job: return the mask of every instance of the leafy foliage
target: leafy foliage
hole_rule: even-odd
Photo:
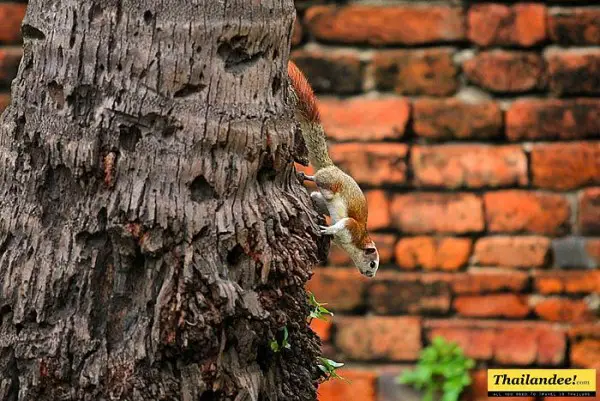
[[[323,306],[328,304],[324,303],[319,303],[316,299],[313,293],[309,293],[309,303],[313,309],[312,310],[309,316],[310,318],[314,318],[322,320],[327,321],[326,315],[334,317],[333,313]]]
[[[456,343],[447,341],[441,337],[435,337],[431,345],[422,350],[420,357],[415,370],[404,372],[397,380],[401,383],[410,385],[420,391],[424,391],[423,401],[433,401],[437,394],[441,394],[441,401],[457,401],[464,388],[472,382],[468,371],[473,368],[475,364],[473,360],[465,356],[462,350]]]
[[[339,375],[336,371],[339,368],[344,366],[344,363],[339,363],[329,359],[322,357],[318,357],[319,362],[318,366],[321,371],[323,371],[326,375],[328,380],[332,378],[339,379],[349,382],[348,380]]]
[[[284,349],[290,349],[291,347],[290,342],[289,344],[288,339],[289,335],[287,327],[283,327],[282,330],[282,338],[280,342],[276,339],[271,340],[270,345],[272,351],[276,353],[277,353]]]

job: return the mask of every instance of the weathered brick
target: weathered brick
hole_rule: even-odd
[[[464,62],[463,66],[463,70],[467,78],[474,84],[493,92],[506,93],[511,93],[529,91],[542,88],[544,84],[544,60],[537,53],[526,52],[504,51],[497,50],[483,52]]]
[[[22,49],[15,47],[8,47],[4,48],[0,48],[0,85],[9,85],[16,75],[22,55]],[[0,7],[2,7],[2,3],[0,3]]]
[[[319,336],[322,342],[328,342],[331,336],[331,332],[332,322],[331,318],[326,321],[319,319],[312,319],[310,326],[313,331]]]
[[[362,63],[357,55],[349,53],[344,53],[317,51],[297,50],[292,53],[291,58],[304,73],[314,90],[318,93],[325,92],[339,94],[351,94],[360,92],[362,87],[363,71]]]
[[[343,143],[330,145],[330,151],[333,161],[344,171],[349,174],[360,184],[378,185],[385,184],[401,184],[406,182],[406,158],[408,149],[406,144],[390,143]]]
[[[558,235],[565,232],[568,227],[571,212],[569,203],[562,195],[546,193],[514,190],[507,190],[487,193],[484,195],[485,213],[488,230],[492,232],[526,232],[540,234]]]
[[[592,269],[600,265],[600,261],[594,252],[593,241],[587,239],[579,236],[571,235],[552,239],[552,260],[555,267],[567,269],[586,268]]]
[[[550,51],[546,53],[546,59],[548,67],[548,80],[549,88],[553,93],[561,95],[565,94],[572,95],[582,94],[585,95],[596,95],[600,94],[600,50],[592,49],[583,49],[569,50],[561,49],[561,50]]]
[[[485,268],[471,269],[466,273],[456,274],[452,274],[452,289],[455,294],[475,294],[505,291],[509,291],[515,293],[522,292],[528,286],[529,278],[527,274],[523,272]]]
[[[533,184],[538,187],[559,190],[572,189],[586,185],[600,184],[600,142],[575,142],[569,143],[540,144],[533,147],[531,153],[531,168],[533,179]]]
[[[480,4],[470,7],[468,14],[468,38],[475,43],[482,46],[501,45],[512,45],[526,47],[532,46],[542,42],[546,39],[546,9],[543,5],[527,3],[522,3],[511,6],[498,4]]]
[[[390,225],[389,202],[387,194],[381,190],[373,190],[365,192],[368,208],[369,209],[367,226],[368,230],[374,230],[388,227]]]
[[[515,146],[462,145],[439,145],[435,146],[413,146],[411,153],[411,164],[416,184],[420,186],[428,186],[443,187],[455,189],[465,187],[474,188],[489,187],[522,186],[527,184],[527,159],[521,147]]]
[[[385,272],[379,274],[369,287],[367,299],[371,308],[375,313],[388,315],[393,314],[401,314],[408,313],[412,314],[427,313],[445,313],[449,310],[451,301],[450,300],[451,295],[448,283],[441,281],[423,281],[413,276],[406,277],[405,275]]]
[[[591,261],[589,268],[600,267],[600,239],[587,239],[585,246],[586,255],[587,254]]]
[[[588,235],[600,235],[600,187],[585,189],[579,197],[579,203],[578,226],[581,233]],[[597,154],[597,158],[596,162],[600,165],[600,151]],[[600,182],[600,166],[598,169],[598,176],[597,178]],[[600,150],[600,146],[597,148]]]
[[[20,41],[21,35],[20,27],[25,14],[27,5],[23,3],[9,2],[2,2],[0,5],[0,42],[13,43]]]
[[[396,242],[396,236],[392,234],[370,233],[371,237],[377,246],[381,265],[386,264],[391,262],[394,250],[394,245]],[[329,261],[332,265],[339,266],[351,266],[351,261],[346,251],[337,246],[332,246],[329,255]]]
[[[416,99],[413,105],[413,127],[416,134],[421,137],[438,140],[451,139],[479,139],[494,138],[500,135],[503,122],[501,108],[493,101],[483,101],[475,103],[467,102],[455,98],[443,99],[425,99]]]
[[[400,268],[410,270],[421,268],[428,270],[456,270],[467,264],[471,252],[472,244],[472,239],[447,237],[440,238],[425,236],[409,237],[400,239],[395,248],[395,257],[396,263]]]
[[[450,320],[426,320],[424,324],[426,337],[430,340],[438,334],[458,343],[465,351],[466,355],[481,360],[494,361],[501,364],[522,366],[536,363],[542,365],[559,365],[564,361],[566,346],[565,332],[561,327],[553,324],[538,322],[512,322],[488,320],[475,320],[454,319]]]
[[[311,291],[319,302],[328,304],[327,308],[335,312],[351,311],[363,305],[363,297],[366,290],[366,279],[359,273],[357,269],[331,268],[320,268],[315,270],[314,274],[307,284],[307,290]]]
[[[508,236],[496,236],[492,237],[485,237],[478,240],[475,245],[474,258],[479,265],[527,268],[531,267],[538,268],[546,265],[549,257],[551,241],[547,237],[529,236],[510,237]]]
[[[556,297],[542,298],[535,296],[530,298],[530,304],[532,305],[536,315],[545,320],[563,322],[579,323],[589,321],[593,321],[595,317],[588,304],[583,300],[578,300],[560,297]]]
[[[381,90],[393,90],[398,93],[406,95],[420,95],[447,96],[453,94],[458,89],[458,69],[454,64],[452,58],[454,51],[451,49],[437,48],[435,49],[407,50],[396,50],[377,53],[373,59],[376,87]]]
[[[377,374],[371,370],[359,370],[345,367],[339,369],[338,374],[348,380],[351,384],[341,380],[329,380],[319,385],[318,392],[318,401],[344,401],[353,400],[376,401],[376,388]]]
[[[379,376],[377,385],[378,389],[378,401],[421,401],[423,396],[421,392],[417,390],[410,385],[406,384],[402,384],[398,382],[398,377],[406,371],[414,369],[414,366],[408,365],[384,365],[377,368]],[[354,397],[347,400],[350,401],[355,401]]]
[[[378,99],[364,98],[355,98],[344,100],[329,98],[319,100],[319,106],[322,118],[322,123],[328,138],[338,141],[372,141],[386,139],[398,139],[402,137],[405,131],[410,112],[410,106],[407,99],[392,97]]]
[[[313,7],[307,10],[305,20],[310,31],[317,39],[328,42],[349,43],[378,45],[395,44],[406,44],[410,45],[456,41],[464,38],[465,32],[462,10],[458,7],[434,6],[413,7],[409,6],[391,6],[349,5],[344,7],[328,6],[321,6]],[[402,24],[397,23],[402,20]]]
[[[544,271],[534,272],[534,284],[536,291],[541,294],[558,294],[562,293],[573,294],[588,294],[596,292],[600,292],[600,270],[568,271],[555,270],[553,271]]]
[[[494,294],[492,295],[464,295],[456,297],[453,302],[453,306],[459,315],[470,317],[494,317],[517,318],[525,318],[529,313],[530,309],[525,298],[521,296],[513,294]]]
[[[600,9],[596,8],[550,8],[548,18],[548,26],[549,36],[552,41],[564,45],[600,45]]]
[[[532,139],[576,139],[600,136],[600,99],[581,99],[569,100],[547,99],[525,99],[515,101],[506,112],[506,133],[509,139],[514,141]]]
[[[572,345],[570,355],[571,363],[576,367],[597,369],[600,373],[600,339],[585,339]]]
[[[336,316],[334,324],[336,330],[335,345],[348,358],[352,360],[368,360],[413,361],[418,358],[421,347],[421,320],[417,317],[362,317],[352,318]]]
[[[10,104],[10,94],[6,93],[8,94],[0,94],[0,113],[2,113],[6,107]]]
[[[297,46],[302,42],[303,34],[303,29],[301,24],[297,18],[294,23],[294,24],[291,43],[293,47]]]

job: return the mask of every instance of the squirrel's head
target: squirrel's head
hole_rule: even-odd
[[[379,255],[376,247],[373,241],[369,241],[358,251],[361,252],[357,254],[354,261],[360,272],[362,274],[370,278],[374,277],[378,269],[379,265]]]

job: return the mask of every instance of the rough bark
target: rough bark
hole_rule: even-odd
[[[303,287],[316,260],[318,238],[310,199],[296,178],[293,167],[294,127],[287,101],[285,72],[294,15],[293,1],[139,0],[31,0],[23,26],[24,56],[12,88],[12,102],[0,120],[0,400],[314,400],[318,340],[306,325],[307,305]],[[289,329],[291,349],[275,354],[268,346],[284,326]]]

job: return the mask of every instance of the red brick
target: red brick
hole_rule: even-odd
[[[600,235],[600,187],[585,189],[579,199],[579,205],[578,224],[580,232],[587,235]],[[600,152],[597,153],[597,162],[600,162]],[[600,173],[597,178],[600,180]],[[598,171],[600,172],[600,167]]]
[[[319,385],[318,390],[318,401],[346,401],[350,400],[371,401],[376,401],[376,388],[377,374],[371,370],[358,370],[343,367],[339,369],[338,374],[348,380],[351,383],[341,380],[331,379]]]
[[[554,8],[550,10],[548,18],[548,27],[550,39],[555,42],[564,45],[600,45],[600,9],[596,8]]]
[[[427,338],[431,339],[438,334],[458,342],[468,356],[482,360],[491,360],[501,364],[522,366],[535,363],[543,365],[558,365],[563,362],[566,350],[566,340],[564,330],[553,324],[537,322],[510,322],[502,321],[453,319],[451,320],[429,320],[424,322]]]
[[[529,91],[542,88],[544,83],[544,61],[541,56],[535,53],[496,50],[492,51],[483,52],[468,60],[463,65],[463,70],[467,78],[474,84],[493,92],[510,93]]]
[[[355,98],[347,100],[340,100],[331,98],[319,100],[319,105],[323,125],[328,138],[338,141],[366,141],[388,139],[398,139],[402,137],[405,131],[410,112],[410,105],[406,99],[389,97],[376,99],[366,98]]]
[[[534,283],[536,291],[542,294],[557,294],[564,293],[575,294],[579,293],[586,294],[600,292],[600,270],[569,271],[553,270],[555,271],[535,272]]]
[[[334,321],[335,329],[335,345],[348,358],[354,360],[364,360],[413,361],[417,359],[421,350],[421,320],[417,317],[390,317],[376,316],[352,318],[337,316]]]
[[[549,88],[553,93],[561,95],[566,94],[573,95],[577,94],[592,95],[600,94],[600,51],[595,49],[586,49],[566,50],[562,49],[559,51],[550,51],[546,53],[546,57],[548,68],[548,78]]]
[[[487,101],[472,103],[453,98],[445,99],[425,99],[416,99],[413,105],[413,125],[416,135],[426,138],[439,140],[448,139],[481,139],[498,137],[502,128],[502,113],[499,106],[495,102]]]
[[[330,151],[333,161],[344,171],[349,174],[360,184],[378,185],[385,184],[401,184],[406,182],[406,167],[407,145],[394,143],[343,143],[330,145]]]
[[[600,184],[600,142],[577,142],[573,143],[564,143],[542,144],[534,146],[531,152],[531,168],[533,179],[533,184],[538,187],[559,190],[572,189],[586,185]]]
[[[600,124],[600,99],[581,99],[569,100],[547,99],[525,99],[515,101],[506,112],[506,132],[509,139],[514,141],[532,139],[576,139],[588,137],[597,137]]]
[[[541,319],[552,321],[578,323],[594,320],[595,317],[588,304],[583,300],[576,300],[567,298],[555,297],[538,299],[537,297],[533,297],[531,301],[535,312]]]
[[[390,225],[389,204],[388,197],[384,191],[380,190],[374,190],[365,192],[368,208],[368,219],[367,226],[368,230],[374,230],[388,227]]]
[[[529,279],[527,274],[523,272],[502,270],[485,268],[479,269],[471,269],[465,273],[452,275],[452,289],[455,294],[474,294],[505,291],[516,293],[524,291],[528,285]]]
[[[360,92],[362,88],[363,71],[363,67],[358,55],[351,53],[343,53],[318,51],[297,50],[291,53],[291,58],[304,73],[314,90],[318,93],[325,92],[339,94],[351,94]]]
[[[9,85],[14,78],[15,78],[22,55],[22,49],[14,47],[9,47],[7,48],[0,48],[0,85]],[[2,6],[2,3],[0,3],[0,10]]]
[[[404,50],[396,50],[377,53],[372,60],[375,70],[375,79],[377,88],[381,90],[393,90],[398,93],[406,95],[421,95],[444,96],[452,95],[458,89],[458,69],[452,59],[453,49],[438,49]]]
[[[570,207],[568,202],[562,195],[538,192],[508,190],[487,193],[484,195],[485,215],[488,230],[492,232],[527,232],[541,234],[557,235],[565,232],[569,224],[570,212]]]
[[[436,6],[413,7],[409,6],[388,6],[351,5],[343,7],[327,6],[319,6],[311,8],[306,12],[306,23],[313,35],[319,40],[330,42],[379,45],[386,44],[407,44],[412,45],[456,41],[464,38],[465,32],[462,10],[458,7]],[[402,20],[402,24],[397,23]]]
[[[474,256],[479,265],[511,267],[521,267],[525,268],[532,267],[536,268],[543,267],[547,263],[550,250],[551,240],[545,237],[531,236],[508,237],[510,236],[495,236],[481,238],[476,242]]]
[[[0,94],[0,113],[2,113],[6,107],[10,104],[10,94]]]
[[[520,146],[459,145],[438,145],[436,146],[413,146],[411,153],[411,164],[416,184],[420,186],[446,187],[454,189],[464,187],[472,188],[514,186],[522,186],[527,184],[527,157]]]
[[[468,401],[495,401],[493,400],[502,401],[535,401],[534,397],[488,397],[487,369],[479,369],[471,373],[472,383],[465,391],[461,400]]]
[[[418,268],[422,268],[428,270],[456,270],[467,264],[471,252],[472,244],[471,239],[446,237],[442,238],[422,236],[418,237],[409,237],[400,239],[395,248],[395,259],[397,264],[400,268],[410,270]]]
[[[357,269],[329,268],[321,268],[315,269],[313,277],[307,284],[307,290],[312,292],[320,303],[328,303],[327,308],[336,312],[347,311],[351,311],[363,305],[363,295],[366,289],[366,279],[359,273]]]
[[[428,332],[428,341],[432,341],[435,337],[440,336],[444,338],[448,341],[456,342],[463,350],[466,356],[478,360],[492,360],[494,353],[495,330],[483,330],[464,328],[435,328]]]
[[[600,321],[597,321],[593,323],[585,323],[573,325],[569,328],[568,333],[570,339],[574,342],[579,341],[585,338],[591,338],[600,339]]]
[[[0,42],[17,43],[21,38],[21,33],[20,29],[22,21],[25,15],[27,4],[8,2],[6,3],[0,3],[0,21],[3,21],[0,25]]]
[[[570,355],[572,364],[576,367],[596,369],[600,371],[600,339],[585,339],[572,345]]]
[[[396,239],[395,235],[391,234],[370,233],[372,240],[376,243],[380,259],[380,264],[386,264],[391,262],[393,256],[394,246]],[[351,266],[351,261],[346,251],[337,246],[332,246],[329,255],[329,261],[332,265],[341,266]]]
[[[419,278],[412,276],[407,277],[403,274],[395,273],[381,272],[369,287],[367,299],[371,308],[375,313],[388,315],[410,313],[410,314],[429,313],[447,313],[450,308],[450,299],[451,295],[448,283],[443,281],[424,281]]]
[[[322,342],[328,342],[331,336],[332,318],[330,317],[327,321],[319,319],[312,319],[310,326],[313,331],[319,336]]]
[[[513,294],[495,294],[491,295],[467,295],[459,296],[454,299],[453,306],[459,315],[470,317],[495,317],[518,318],[523,318],[527,316],[530,310],[524,297]]]
[[[586,241],[585,248],[586,253],[591,260],[595,267],[600,267],[600,239],[590,239]]]
[[[546,9],[543,5],[522,3],[511,6],[498,4],[487,4],[475,5],[470,8],[468,14],[468,36],[470,40],[481,46],[502,45],[513,45],[527,47],[543,42],[546,37]]]
[[[461,193],[446,194],[438,193],[416,193],[414,194],[398,195],[393,198],[390,205],[392,223],[394,227],[406,233],[422,234],[427,233],[460,233],[479,232],[484,229],[482,202],[478,195]]]
[[[293,47],[297,46],[302,42],[303,34],[303,29],[301,24],[297,18],[294,23],[292,37],[291,43]]]

